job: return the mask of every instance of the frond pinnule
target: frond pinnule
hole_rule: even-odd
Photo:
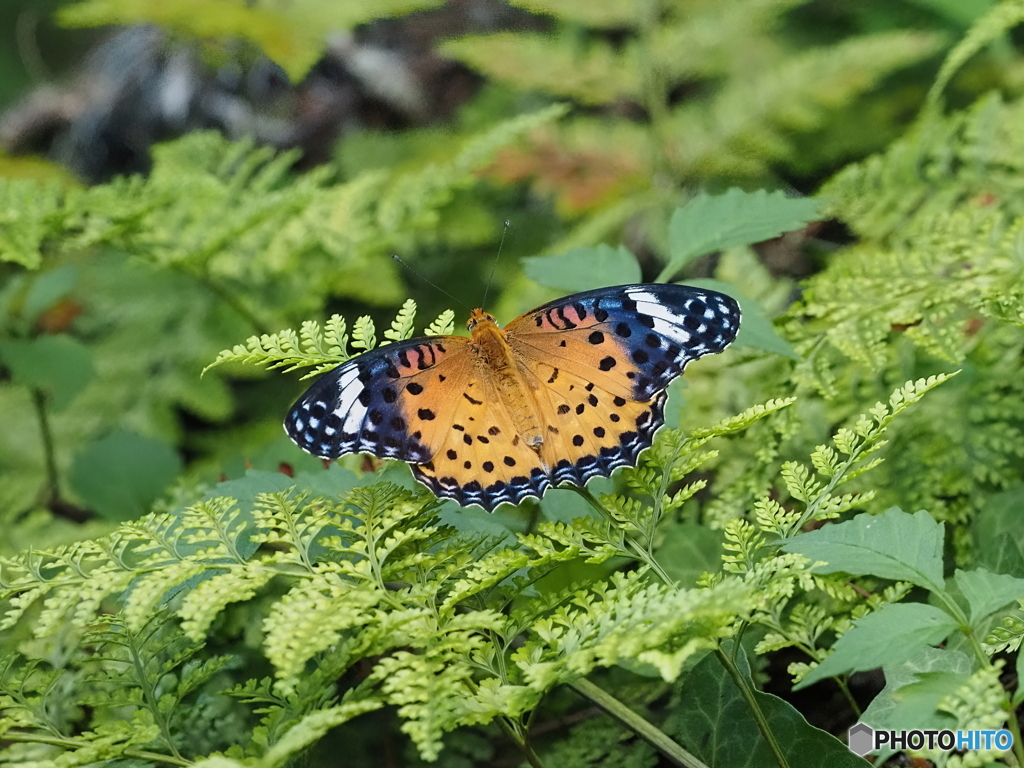
[[[411,299],[407,299],[403,305],[395,319],[393,320],[390,328],[384,331],[384,337],[390,341],[400,341],[405,340],[411,337],[414,329],[415,319],[417,306],[415,301]]]
[[[454,326],[455,312],[446,308],[425,330],[425,334],[429,336],[448,335],[454,333]]]
[[[375,326],[372,320],[369,316],[360,316],[356,321],[352,333],[352,346],[367,351],[373,349],[377,346],[377,340]]]

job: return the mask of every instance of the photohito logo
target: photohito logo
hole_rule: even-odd
[[[887,748],[899,751],[906,750],[938,749],[945,751],[985,750],[1009,750],[1013,744],[1013,735],[1007,730],[978,730],[960,731],[927,729],[923,730],[876,730],[863,723],[858,723],[848,730],[848,744],[851,751],[862,756],[872,751]]]

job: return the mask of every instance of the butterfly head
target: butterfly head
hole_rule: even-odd
[[[497,324],[495,317],[480,308],[472,309],[467,325],[467,329],[472,333],[481,323],[489,323],[496,326]]]

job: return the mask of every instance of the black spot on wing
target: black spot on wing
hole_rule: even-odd
[[[610,371],[616,364],[630,362],[640,371],[632,376],[634,398],[643,401],[649,400],[682,373],[687,363],[704,355],[721,352],[734,340],[741,321],[739,305],[731,297],[711,290],[688,286],[657,284],[639,284],[614,287],[576,294],[545,304],[523,318],[523,325],[532,328],[534,319],[546,319],[556,330],[571,331],[575,326],[565,314],[569,308],[583,317],[582,309],[598,323],[587,328],[582,338],[591,345],[615,345],[618,350],[609,349],[598,365],[601,370]],[[564,339],[558,341],[558,346],[565,347]]]
[[[581,456],[575,463],[563,458],[552,468],[552,484],[571,483],[581,486],[594,477],[610,475],[616,468],[635,465],[640,452],[650,446],[658,429],[664,424],[664,405],[668,395],[664,392],[659,392],[654,397],[646,410],[636,420],[637,424],[631,425],[623,431],[611,426],[594,428],[595,437],[603,438],[608,432],[618,438],[618,444],[602,447],[598,455]],[[581,434],[573,438],[573,445],[580,446],[585,442]]]
[[[397,365],[418,369],[431,366],[440,360],[436,342],[414,339],[362,354],[339,366],[318,379],[295,404],[286,416],[284,427],[290,438],[302,449],[316,456],[331,459],[353,452],[367,452],[383,458],[393,458],[416,463],[430,459],[428,448],[421,442],[422,432],[412,429],[399,407],[404,396],[417,396],[423,392],[423,385],[403,378]],[[435,414],[428,408],[420,408],[417,413],[421,419],[431,420]]]

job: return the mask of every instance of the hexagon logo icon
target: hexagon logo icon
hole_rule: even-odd
[[[872,750],[873,746],[873,736],[874,730],[869,725],[862,723],[858,723],[849,729],[848,734],[848,745],[850,750],[859,756],[863,756]]]

